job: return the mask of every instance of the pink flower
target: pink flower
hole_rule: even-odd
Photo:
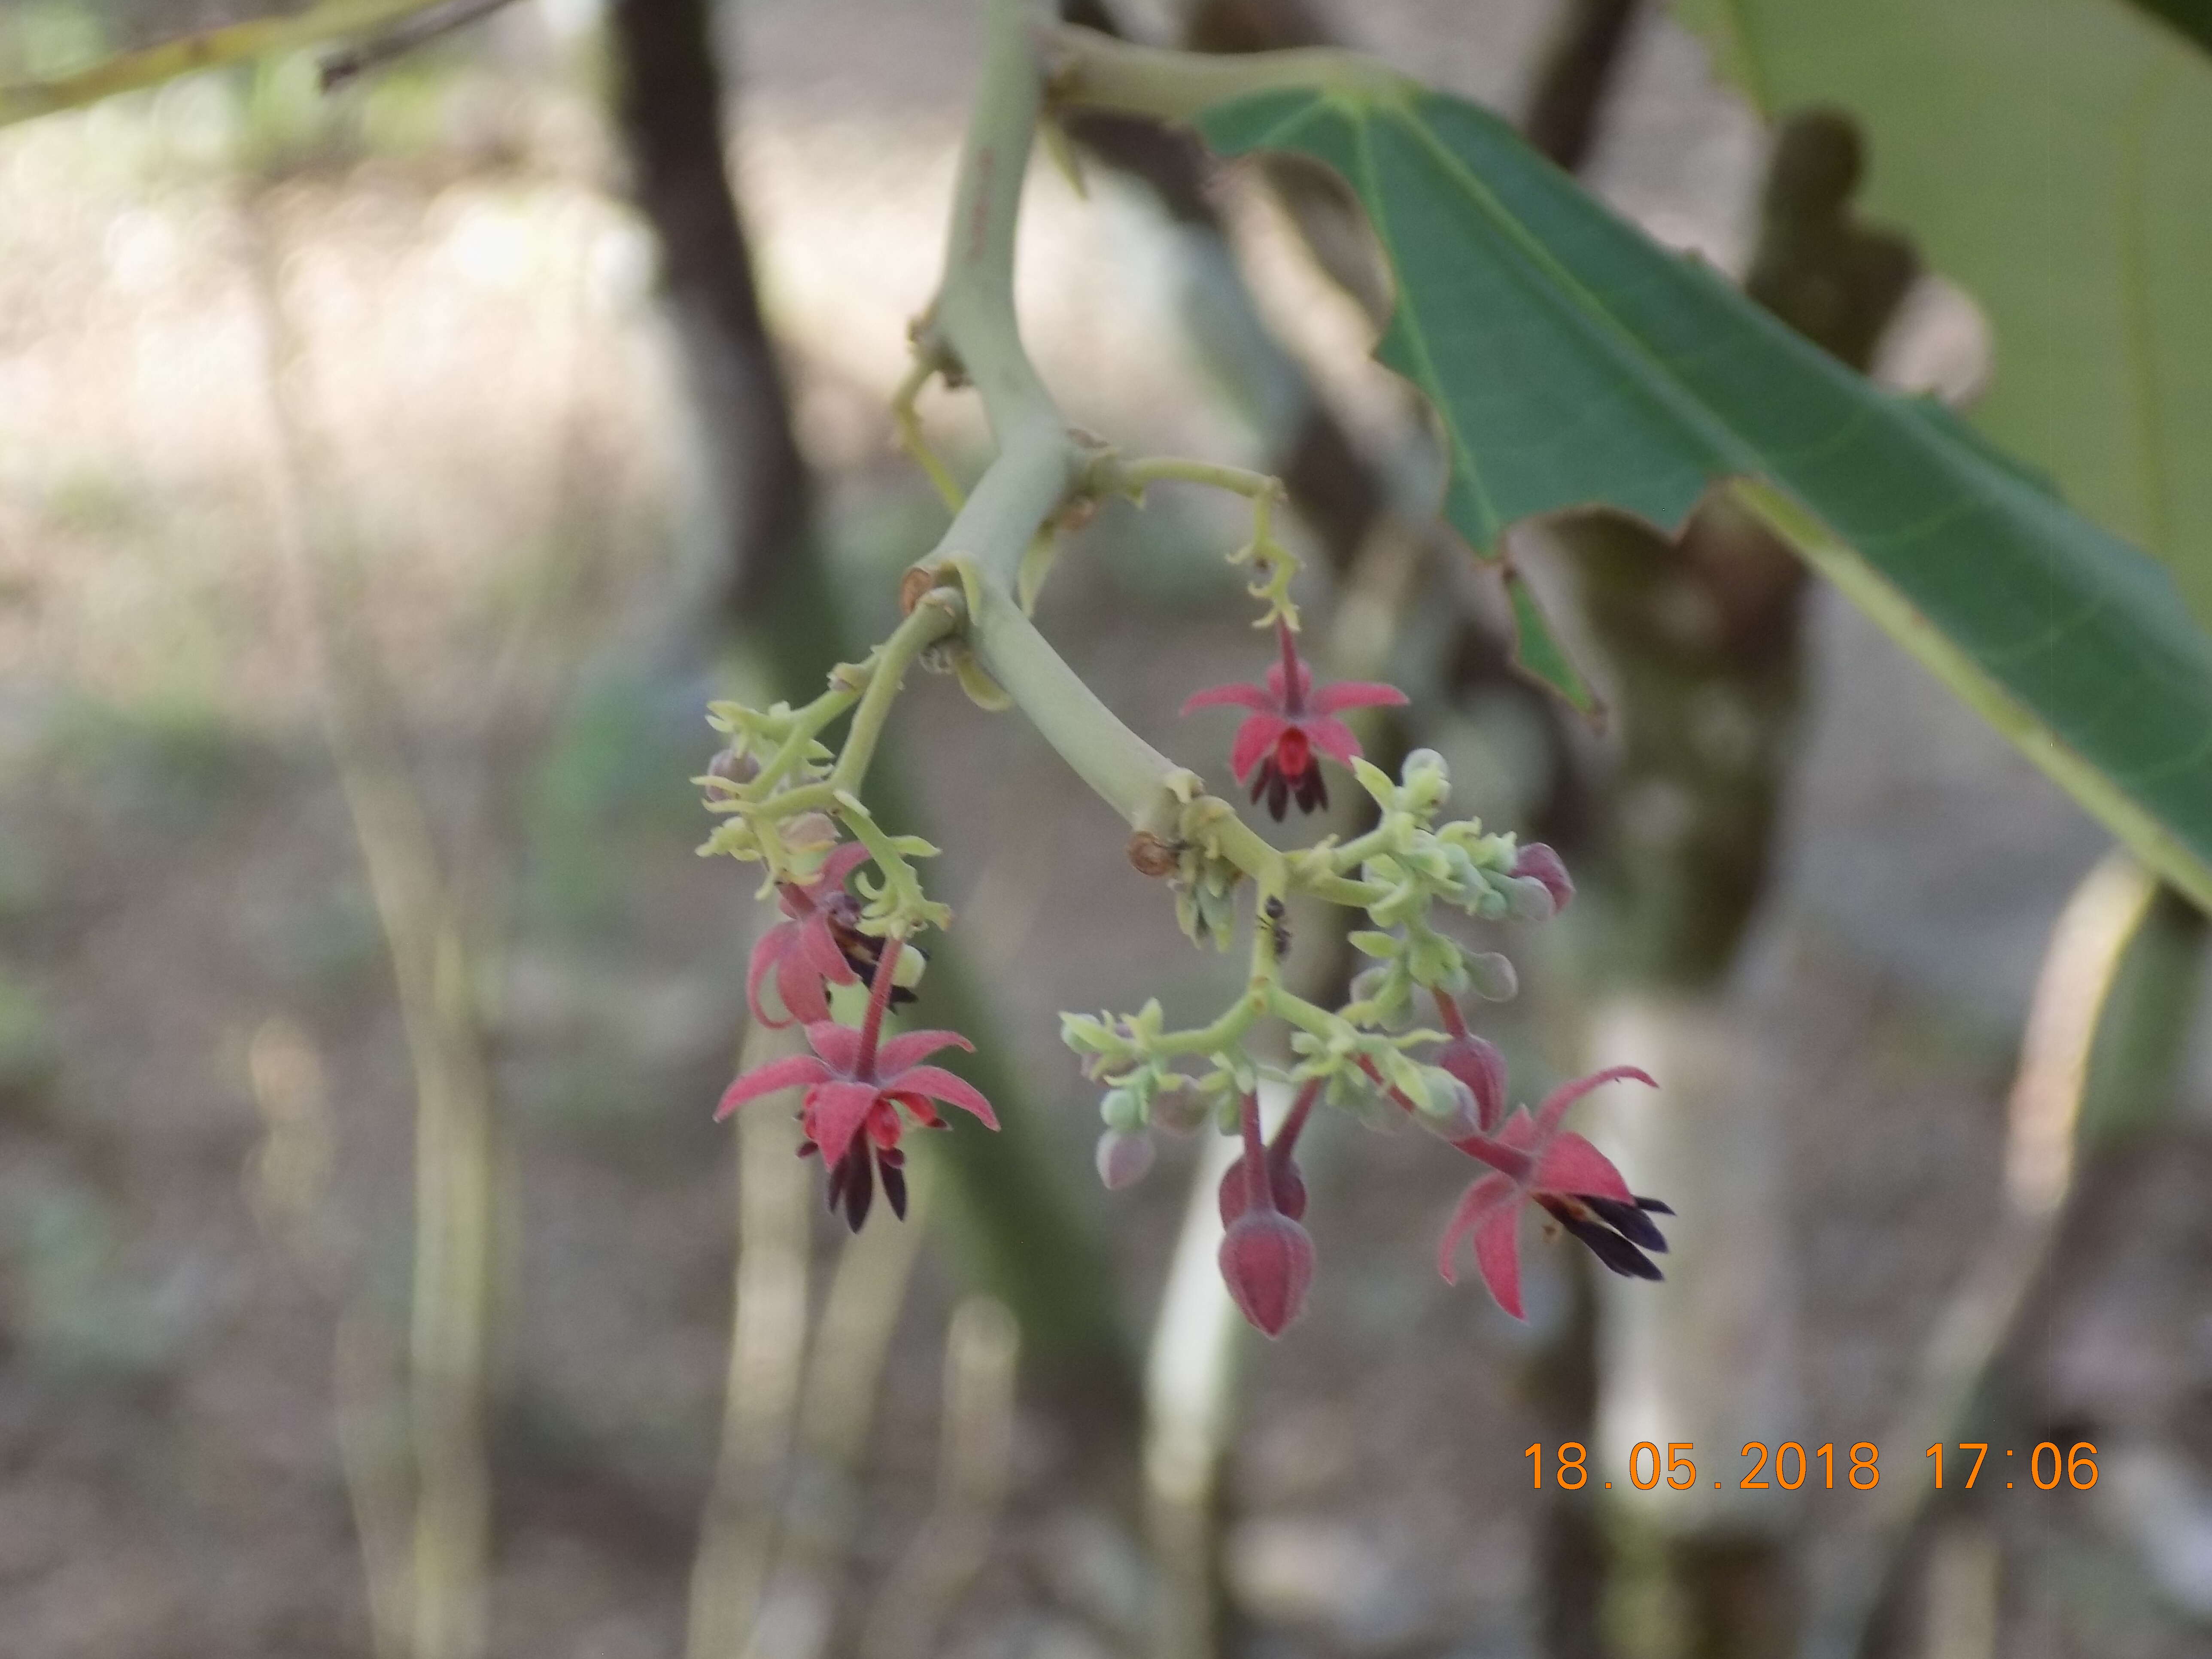
[[[878,1171],[895,1213],[904,1217],[903,1155],[897,1149],[907,1116],[925,1127],[944,1127],[932,1100],[965,1109],[994,1130],[999,1127],[989,1103],[970,1083],[940,1067],[915,1063],[947,1046],[972,1051],[972,1043],[954,1031],[919,1030],[878,1042],[902,942],[895,938],[884,942],[874,969],[865,1022],[858,1030],[826,1020],[807,1023],[805,1034],[813,1053],[780,1059],[738,1077],[724,1093],[715,1113],[718,1121],[753,1098],[804,1085],[801,1119],[806,1139],[802,1156],[818,1150],[830,1170],[828,1197],[832,1210],[842,1207],[854,1231],[866,1218]]]
[[[1455,1003],[1441,989],[1433,994],[1448,1032],[1448,1042],[1432,1056],[1431,1061],[1467,1085],[1474,1098],[1478,1127],[1484,1133],[1495,1133],[1504,1112],[1508,1073],[1502,1054],[1492,1043],[1470,1032]]]
[[[1193,695],[1180,711],[1186,715],[1206,707],[1235,706],[1251,711],[1234,735],[1231,759],[1232,775],[1243,784],[1250,774],[1251,798],[1256,803],[1265,794],[1270,814],[1279,822],[1293,796],[1303,812],[1326,806],[1328,797],[1315,751],[1347,766],[1362,750],[1352,732],[1336,714],[1353,708],[1405,704],[1407,697],[1395,687],[1374,683],[1340,683],[1315,690],[1310,669],[1299,657],[1288,623],[1278,620],[1281,661],[1267,669],[1264,684],[1237,683],[1216,687]]]
[[[767,930],[754,946],[749,968],[747,994],[752,1013],[763,1024],[779,1029],[794,1019],[809,1025],[830,1018],[824,982],[849,986],[874,967],[881,943],[858,931],[859,901],[844,888],[848,877],[870,856],[864,846],[855,842],[841,845],[829,854],[817,878],[810,884],[779,884],[777,898],[787,919]],[[772,970],[787,1018],[771,1018],[761,1000],[761,990]],[[895,989],[893,1005],[912,1000],[911,994]]]
[[[1241,1117],[1245,1151],[1223,1182],[1219,1200],[1227,1228],[1217,1258],[1225,1285],[1249,1322],[1273,1339],[1298,1315],[1313,1274],[1315,1255],[1310,1238],[1296,1218],[1304,1208],[1304,1191],[1289,1153],[1319,1086],[1310,1083],[1302,1091],[1277,1137],[1279,1159],[1261,1141],[1256,1096],[1245,1096]]]
[[[1462,1196],[1440,1243],[1437,1265],[1446,1282],[1455,1282],[1455,1261],[1462,1241],[1471,1236],[1478,1269],[1502,1309],[1516,1318],[1523,1317],[1519,1269],[1518,1222],[1523,1206],[1532,1200],[1592,1251],[1614,1273],[1656,1280],[1662,1275],[1644,1251],[1665,1251],[1666,1244],[1650,1213],[1673,1214],[1665,1203],[1633,1194],[1613,1164],[1584,1138],[1559,1127],[1571,1103],[1605,1084],[1629,1078],[1656,1088],[1653,1079],[1636,1067],[1613,1067],[1563,1085],[1543,1102],[1533,1118],[1524,1107],[1516,1110],[1495,1137],[1477,1133],[1454,1143],[1494,1170],[1474,1183]]]

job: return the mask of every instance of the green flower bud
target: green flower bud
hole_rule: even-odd
[[[1544,882],[1533,877],[1508,877],[1504,884],[1510,912],[1514,919],[1525,921],[1540,921],[1550,919],[1557,911],[1552,890]]]
[[[1146,1117],[1146,1103],[1135,1090],[1124,1086],[1109,1090],[1102,1099],[1100,1109],[1102,1119],[1110,1130],[1133,1134],[1145,1126]]]
[[[1466,960],[1471,989],[1475,995],[1487,1000],[1500,1001],[1510,1000],[1517,993],[1517,975],[1510,961],[1500,953],[1485,952],[1470,955]]]

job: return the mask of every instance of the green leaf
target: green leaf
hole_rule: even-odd
[[[2161,18],[2172,27],[2195,40],[2208,52],[2212,52],[2212,0],[2134,0],[2142,9]]]
[[[1679,15],[1713,45],[1720,67],[1773,114],[1815,103],[1844,107],[1865,132],[1870,161],[1861,210],[1910,232],[1929,265],[1971,293],[1992,325],[1996,372],[1973,416],[1978,429],[2049,474],[2080,511],[2166,560],[2202,624],[2212,621],[2212,56],[2119,0],[1674,0]],[[2212,0],[2160,6],[2174,21],[2212,27]]]
[[[1556,635],[1523,576],[1509,567],[1504,580],[1516,625],[1515,665],[1556,691],[1583,715],[1595,721],[1602,721],[1604,706],[1556,641]]]
[[[1690,259],[1662,251],[1534,155],[1495,116],[1437,94],[1362,99],[1299,89],[1256,94],[1204,112],[1201,128],[1221,151],[1286,148],[1333,165],[1360,195],[1394,267],[1399,303],[1377,351],[1434,403],[1453,465],[1444,508],[1477,549],[1495,549],[1506,526],[1528,515],[1599,502],[1674,527],[1717,478],[1739,477],[1738,494],[2175,884],[2212,905],[2212,641],[2195,626],[2156,562],[2081,517],[1919,403],[1881,392]]]

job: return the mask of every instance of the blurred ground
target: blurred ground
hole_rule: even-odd
[[[366,570],[361,617],[402,688],[434,801],[467,803],[511,827],[499,1030],[512,1288],[500,1361],[500,1651],[608,1659],[677,1651],[689,1554],[712,1459],[727,1316],[731,1142],[705,1110],[727,1072],[750,922],[750,881],[691,851],[704,678],[659,672],[661,599],[696,555],[695,463],[651,302],[651,250],[611,191],[614,162],[591,104],[545,86],[547,66],[580,46],[529,15],[503,21],[491,65],[454,76],[407,70],[354,117],[319,125],[303,82],[180,88],[0,134],[0,1649],[20,1656],[355,1654],[368,1650],[354,1522],[332,1425],[337,1287],[368,1286],[353,1302],[341,1380],[362,1437],[391,1434],[392,1366],[405,1319],[410,1097],[389,972],[313,710],[311,667],[286,595],[258,270],[271,270],[307,363],[338,520]],[[1795,1268],[1805,1287],[1804,1441],[1875,1434],[1996,1207],[2002,1095],[2044,934],[2104,838],[1870,628],[1826,596],[1786,860],[1729,1016],[1768,1073],[1786,1080]],[[1529,1403],[1515,1392],[1528,1338],[1479,1295],[1436,1279],[1434,1234],[1461,1182],[1426,1140],[1335,1127],[1316,1200],[1322,1275],[1290,1339],[1249,1358],[1249,1427],[1235,1460],[1231,1588],[1263,1633],[1255,1652],[1322,1655],[1528,1652]],[[835,537],[857,590],[876,594],[933,532],[934,510],[890,453],[883,403],[927,295],[969,72],[971,7],[918,0],[750,0],[737,40],[744,81],[738,172]],[[946,848],[934,885],[963,916],[1000,1024],[1071,1165],[1087,1165],[1091,1102],[1055,1039],[1054,1013],[1209,983],[1105,811],[1026,730],[974,711],[947,684],[920,684],[897,716]],[[1148,447],[1256,459],[1252,428],[1197,368],[1178,333],[1176,267],[1143,205],[1108,181],[1081,202],[1048,172],[1035,179],[1022,270],[1024,313],[1072,419]],[[1177,729],[1180,700],[1251,656],[1231,587],[1210,557],[1234,526],[1175,503],[1140,544],[1111,518],[1067,562],[1040,620],[1139,730],[1202,765],[1218,733]],[[2175,1158],[2140,1200],[2178,1243],[2130,1255],[2120,1224],[2054,1320],[2039,1410],[2073,1423],[2202,1421],[2212,1384],[2212,1273],[2201,1257],[2212,1157]],[[959,1612],[963,1653],[1079,1656],[1139,1650],[1127,1625],[1138,1567],[1101,1512],[1069,1506],[1054,1485],[1079,1450],[1025,1418],[1016,1492],[988,1567]],[[1653,28],[1640,46],[1595,177],[1668,240],[1739,255],[1757,137],[1692,51]],[[2015,1591],[2024,1653],[2192,1651],[2128,1559],[2066,1492],[2026,1495],[2003,1521],[2017,1547],[2100,1575],[2105,1610],[2090,1624],[2031,1572]],[[854,1610],[906,1545],[933,1480],[943,1314],[957,1285],[928,1256],[886,1375]],[[1449,86],[1510,106],[1548,15],[1534,0],[1338,9],[1364,43]],[[305,1053],[304,1133],[330,1136],[330,1176],[303,1237],[262,1223],[254,1054]],[[1182,1201],[1178,1160],[1101,1205],[1133,1320],[1149,1316]],[[526,708],[558,699],[544,750],[483,727],[492,661]],[[1533,1066],[1573,1060],[1572,1012],[1509,1033]],[[1549,1250],[1531,1267],[1537,1328],[1557,1313],[1561,1285]],[[1352,325],[1318,300],[1289,331],[1340,342]],[[1389,394],[1378,374],[1336,366],[1354,409]],[[1813,1499],[1824,1533],[1848,1530],[1855,1497]],[[973,448],[966,410],[941,403],[949,447]],[[1566,988],[1540,972],[1530,1006],[1559,1013]],[[1285,272],[1266,294],[1297,307],[1307,291]],[[283,169],[264,195],[233,161]]]

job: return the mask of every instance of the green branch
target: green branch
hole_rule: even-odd
[[[186,75],[253,58],[307,48],[335,40],[374,33],[439,3],[441,0],[323,0],[300,12],[232,23],[108,58],[74,73],[43,80],[0,84],[0,126],[89,104],[123,92],[144,88]]]

